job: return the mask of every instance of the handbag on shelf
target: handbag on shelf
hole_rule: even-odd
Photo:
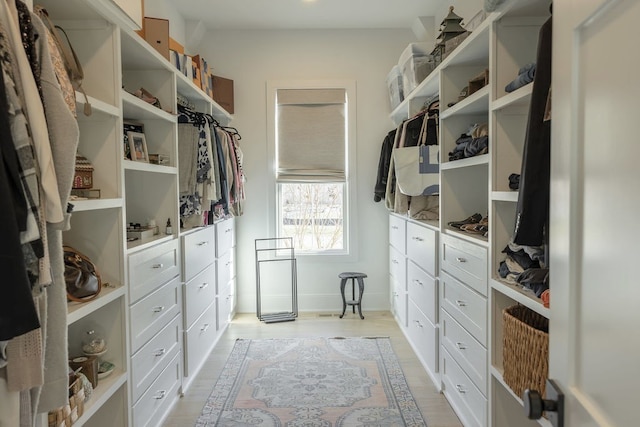
[[[38,6],[35,10],[53,37],[63,60],[65,68],[74,89],[82,93],[85,99],[84,114],[89,117],[92,113],[92,109],[87,95],[82,85],[84,77],[84,72],[81,64],[66,33],[63,28],[53,23],[50,18],[45,8]]]
[[[429,121],[433,119],[426,113],[423,118],[419,141],[416,146],[394,148],[393,153],[396,179],[400,193],[410,196],[431,195],[439,193],[439,147],[437,143],[432,145],[427,145]]]
[[[71,301],[80,302],[87,302],[97,298],[102,288],[102,282],[101,277],[94,263],[85,255],[70,246],[63,246],[65,271],[64,274],[67,292],[67,299]]]

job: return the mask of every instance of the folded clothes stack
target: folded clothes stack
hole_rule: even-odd
[[[513,81],[506,85],[505,91],[509,93],[514,91],[530,83],[534,80],[535,75],[536,63],[529,63],[524,66],[519,70],[518,75]]]

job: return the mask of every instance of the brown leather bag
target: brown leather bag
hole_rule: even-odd
[[[90,301],[98,297],[102,287],[102,282],[101,277],[94,263],[85,255],[70,246],[63,246],[65,270],[64,274],[67,292],[67,297],[69,301],[85,302]]]

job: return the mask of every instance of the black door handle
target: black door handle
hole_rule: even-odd
[[[554,380],[547,380],[546,388],[546,392],[548,399],[543,399],[539,391],[535,390],[526,389],[523,394],[523,401],[525,413],[529,419],[536,420],[541,418],[546,411],[547,417],[554,427],[563,427],[564,423],[564,395]]]

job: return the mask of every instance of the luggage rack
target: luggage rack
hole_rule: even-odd
[[[256,305],[257,317],[262,321],[266,323],[273,323],[290,321],[294,321],[298,314],[297,291],[297,268],[292,237],[284,238],[271,238],[255,239],[256,277]],[[273,263],[284,264],[283,268],[290,267],[290,284],[291,300],[290,311],[282,311],[271,313],[262,313],[262,287],[265,287],[261,282],[261,268],[267,264]],[[287,262],[290,266],[286,266]]]

